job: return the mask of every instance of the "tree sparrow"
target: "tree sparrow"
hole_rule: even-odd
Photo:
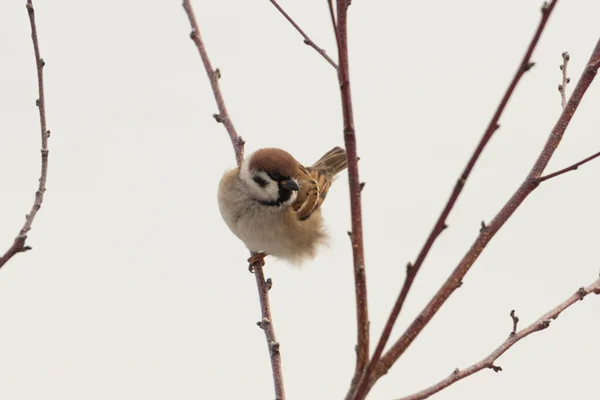
[[[298,263],[305,259],[314,257],[318,246],[327,239],[320,208],[336,175],[347,167],[346,151],[337,146],[328,152],[310,167],[304,167],[291,155],[283,150],[275,148],[266,148],[256,151],[243,161],[241,166],[224,174],[219,184],[218,201],[221,215],[228,226],[237,237],[241,239],[249,250],[257,254],[249,259],[251,263],[260,260],[269,254],[293,263]]]

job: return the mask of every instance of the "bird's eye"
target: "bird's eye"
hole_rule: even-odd
[[[259,176],[254,176],[253,179],[259,186],[264,188],[265,187],[268,185],[268,182]]]
[[[271,172],[267,174],[274,180],[277,181],[281,180],[281,176],[279,172]]]

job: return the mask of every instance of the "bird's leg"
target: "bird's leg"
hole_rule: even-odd
[[[265,265],[264,258],[268,255],[263,252],[258,252],[260,253],[255,253],[247,260],[249,264],[249,270],[252,274],[254,271],[255,264],[256,265],[264,266],[264,263]]]

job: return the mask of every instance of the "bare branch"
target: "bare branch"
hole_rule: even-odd
[[[336,40],[336,44],[339,50],[340,45],[339,41],[339,37],[337,28],[337,24],[335,14],[333,3],[333,0],[328,0],[328,6],[331,20],[334,33]]]
[[[283,378],[280,349],[280,345],[276,338],[271,317],[270,303],[268,293],[272,286],[272,279],[265,280],[263,270],[264,262],[262,259],[250,265],[255,276],[260,300],[262,319],[258,326],[264,331],[269,351],[274,381],[276,397],[277,400],[285,400],[285,393],[283,383]]]
[[[551,322],[557,318],[563,311],[584,298],[591,293],[600,294],[600,279],[598,279],[588,286],[580,288],[572,295],[554,308],[543,315],[530,325],[517,332],[514,311],[510,313],[513,321],[514,328],[505,341],[486,357],[480,361],[462,370],[456,369],[451,375],[437,383],[426,389],[409,396],[404,397],[398,400],[419,400],[427,398],[432,395],[459,381],[484,369],[491,369],[498,373],[502,368],[493,364],[497,359],[515,344],[531,334],[545,329],[549,327]]]
[[[562,81],[560,85],[559,83],[558,89],[560,93],[561,97],[561,103],[563,110],[565,107],[567,102],[566,89],[569,82],[570,84],[570,79],[567,75],[567,68],[570,57],[568,52],[563,52],[562,55],[563,62],[560,66],[562,73]]]
[[[341,97],[343,117],[345,146],[348,160],[348,168],[352,229],[351,235],[354,271],[357,320],[357,356],[355,372],[353,382],[357,383],[369,359],[369,325],[363,239],[361,199],[361,183],[359,178],[357,150],[350,83],[347,26],[347,0],[337,0],[337,22],[334,27],[338,46],[338,57],[339,63],[338,76]]]
[[[327,54],[325,50],[316,45],[316,43],[311,39],[308,36],[280,5],[274,0],[269,0],[276,8],[290,23],[300,34],[304,39],[304,43],[309,46],[316,50],[327,62],[337,70],[338,70],[338,66]]]
[[[539,179],[559,144],[571,120],[586,92],[596,75],[600,64],[600,39],[594,49],[589,61],[566,106],[548,137],[546,142],[531,170],[523,182],[507,202],[475,240],[471,247],[446,281],[422,311],[403,334],[381,359],[369,384],[371,385],[391,367],[405,351],[455,290],[459,287],[465,275],[494,236],[522,203],[539,184]]]
[[[28,0],[26,6],[29,18],[37,72],[38,88],[38,98],[35,105],[38,107],[41,133],[41,172],[33,206],[30,211],[26,216],[25,222],[10,248],[0,258],[0,268],[16,254],[32,249],[25,245],[27,235],[30,230],[36,215],[41,207],[46,189],[49,150],[48,149],[48,140],[50,132],[47,128],[45,110],[45,98],[44,91],[43,70],[45,63],[40,54],[39,43],[35,18],[35,13],[32,0]]]
[[[428,237],[411,268],[407,270],[406,278],[396,301],[389,316],[374,352],[356,394],[355,399],[361,399],[365,392],[368,380],[380,358],[390,337],[393,328],[414,281],[421,267],[434,243],[447,226],[446,220],[457,201],[475,165],[489,141],[499,127],[499,120],[518,83],[524,74],[535,64],[531,62],[531,57],[557,1],[555,0],[541,8],[541,18],[535,33],[517,70],[476,148],[456,183],[452,192]]]
[[[558,87],[561,96],[561,100],[562,108],[564,109],[566,105],[566,88],[571,79],[567,75],[567,68],[570,57],[569,52],[562,52],[563,63],[559,66],[562,72],[562,83]],[[577,170],[579,166],[580,166],[600,156],[600,151],[580,161],[560,170],[555,172],[539,178],[538,182],[540,183],[547,180],[563,174],[567,172]]]
[[[579,166],[580,166],[600,156],[600,152],[598,152],[580,161],[560,170],[550,174],[543,176],[538,179],[538,182],[543,182],[547,180],[563,174],[567,172],[577,170]]]
[[[218,107],[219,113],[213,115],[216,121],[224,125],[228,133],[234,149],[237,163],[239,166],[243,160],[244,146],[244,141],[237,133],[228,113],[220,88],[219,81],[221,74],[219,70],[213,68],[200,33],[196,18],[191,5],[190,0],[183,0],[183,7],[188,17],[192,30],[190,36],[194,42],[198,50],[210,82],[211,87]]]
[[[561,96],[561,100],[562,108],[564,109],[566,105],[566,88],[571,79],[567,75],[567,69],[570,56],[568,52],[563,52],[562,55],[563,62],[560,66],[560,70],[562,71],[562,83],[558,87]],[[579,166],[580,166],[600,156],[600,151],[580,161],[560,170],[555,172],[539,178],[538,182],[540,183],[547,180],[563,174],[567,172],[577,170]]]
[[[219,70],[213,68],[204,45],[193,9],[189,0],[183,0],[183,7],[188,17],[192,29],[191,36],[199,52],[211,85],[212,90],[220,113],[213,115],[216,121],[223,124],[227,130],[233,146],[238,166],[242,163],[244,155],[244,141],[237,133],[227,111],[218,81],[221,75]],[[260,326],[264,331],[269,349],[276,399],[285,400],[279,343],[276,340],[268,293],[272,284],[270,279],[265,282],[263,270],[264,261],[260,259],[250,265],[251,271],[255,274],[261,309],[262,319]]]

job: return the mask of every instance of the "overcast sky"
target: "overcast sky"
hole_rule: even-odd
[[[221,174],[236,163],[225,129],[212,119],[216,107],[180,1],[116,1],[37,0],[35,4],[45,73],[50,160],[47,196],[27,242],[34,250],[14,257],[0,272],[0,397],[4,399],[273,399],[269,358],[263,333],[256,325],[260,312],[254,278],[246,269],[247,251],[221,220],[215,197]],[[541,0],[400,2],[354,0],[350,10],[350,54],[361,179],[367,182],[363,196],[367,274],[372,337],[377,338],[403,281],[405,264],[415,258],[519,62],[539,20]],[[483,253],[463,283],[394,368],[376,386],[369,399],[393,399],[419,390],[484,357],[506,338],[511,329],[510,310],[515,308],[524,326],[597,277],[599,270],[600,160],[543,185],[528,198]],[[343,144],[341,111],[335,71],[308,46],[267,0],[195,0],[194,6],[213,64],[222,71],[221,85],[232,117],[249,150],[280,146],[308,165],[333,146]],[[481,220],[489,221],[525,177],[561,110],[558,89],[562,51],[570,51],[569,76],[576,82],[599,35],[600,1],[560,1],[534,55],[535,67],[524,77],[500,122],[502,126],[484,153],[415,284],[393,336],[400,335],[450,273],[478,233]],[[330,247],[301,269],[267,258],[266,275],[274,280],[271,297],[274,322],[281,349],[288,399],[342,399],[354,370],[355,316],[350,244],[346,232],[351,228],[346,174],[331,189],[323,210],[332,239]],[[583,398],[598,390],[600,298],[592,296],[568,310],[546,330],[520,342],[498,361],[504,372],[483,371],[436,395],[438,399]],[[33,201],[39,170],[39,126],[36,106],[37,84],[25,0],[0,4],[0,251],[9,247]],[[600,82],[592,84],[548,169],[550,173],[600,150]],[[324,0],[280,1],[315,41],[333,56],[335,47],[326,4]]]

